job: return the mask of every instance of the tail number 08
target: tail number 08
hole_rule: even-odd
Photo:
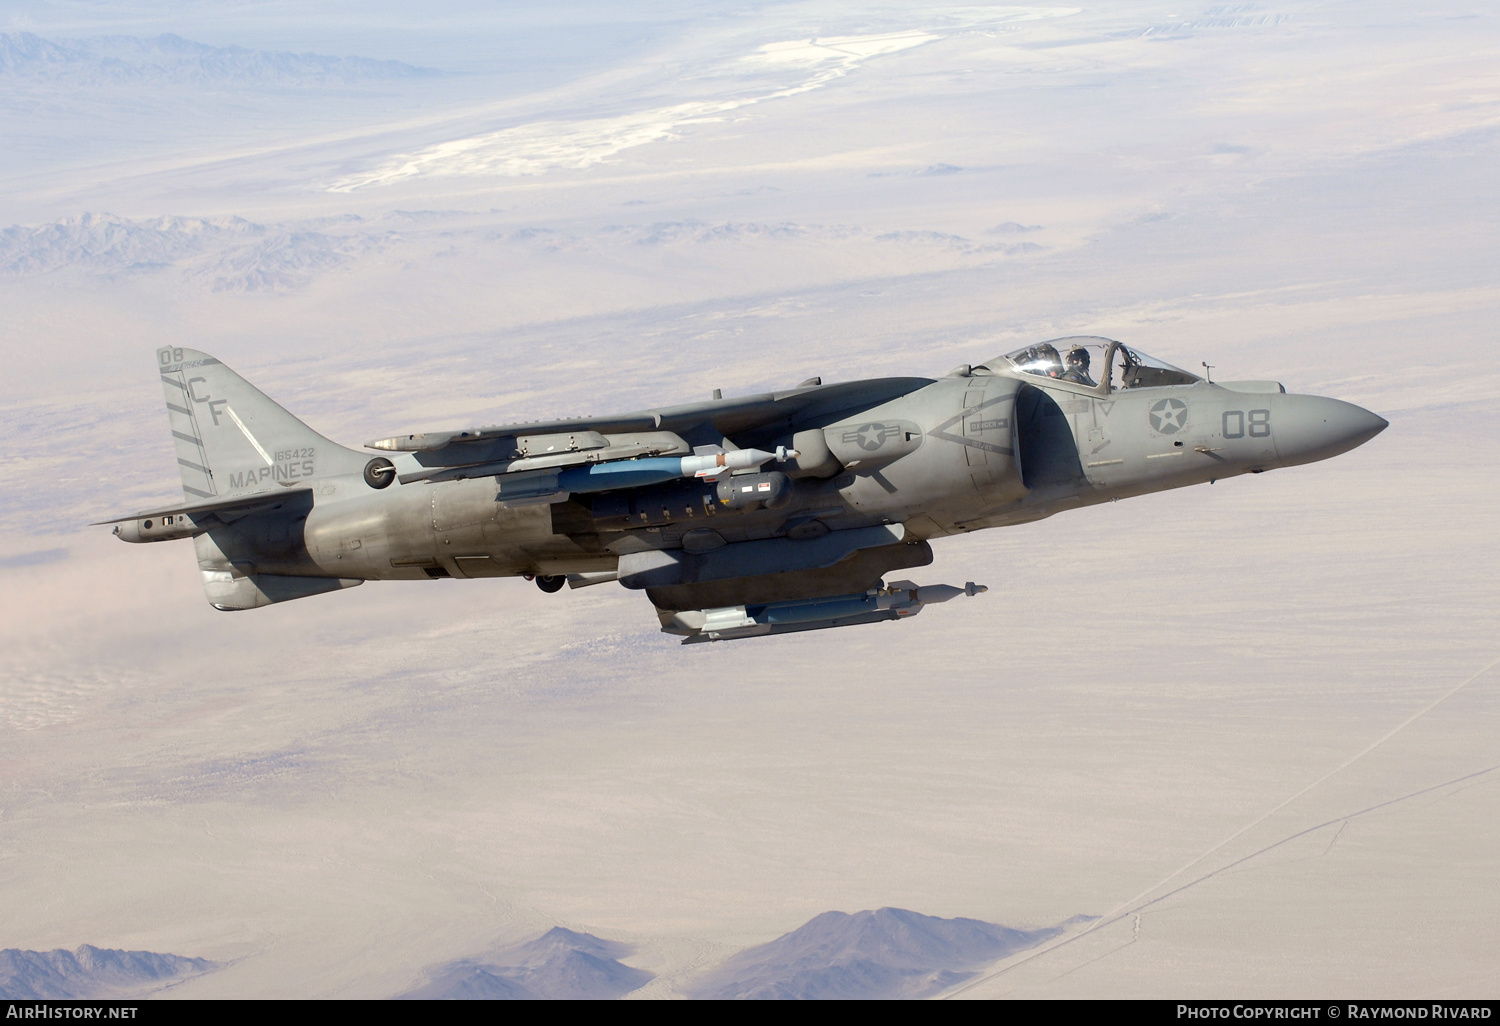
[[[1248,436],[1258,438],[1270,437],[1271,431],[1269,409],[1256,409],[1248,411],[1248,419],[1245,411],[1231,410],[1223,413],[1222,432],[1225,439],[1236,439],[1246,437],[1248,427]]]

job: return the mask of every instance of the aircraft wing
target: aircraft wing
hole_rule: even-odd
[[[667,431],[685,434],[710,430],[724,437],[838,411],[882,403],[931,383],[932,378],[894,377],[813,386],[602,417],[582,417],[408,434],[366,442],[366,448],[443,455],[433,463],[456,465],[494,460],[494,454],[478,451],[492,448],[474,443],[499,443],[519,437],[590,431],[605,435],[655,431]]]

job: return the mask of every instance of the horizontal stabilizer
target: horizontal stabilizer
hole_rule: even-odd
[[[190,516],[218,512],[272,508],[283,504],[293,497],[312,493],[311,487],[290,487],[278,492],[252,494],[200,503],[178,505],[139,512],[95,522],[90,526],[98,526],[148,518],[183,515]]]

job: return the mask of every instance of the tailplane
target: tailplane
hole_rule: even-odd
[[[218,360],[194,349],[164,347],[156,352],[185,496],[189,502],[275,491],[311,478],[360,472],[370,459],[369,455],[338,445],[312,430]]]

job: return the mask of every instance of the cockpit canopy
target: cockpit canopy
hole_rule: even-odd
[[[1023,373],[1097,387],[1101,379],[1109,381],[1111,389],[1123,389],[1192,384],[1203,379],[1198,376],[1107,338],[1095,336],[1075,336],[1052,340],[1009,353],[1002,359]],[[1000,361],[992,361],[991,366],[1002,365]]]

